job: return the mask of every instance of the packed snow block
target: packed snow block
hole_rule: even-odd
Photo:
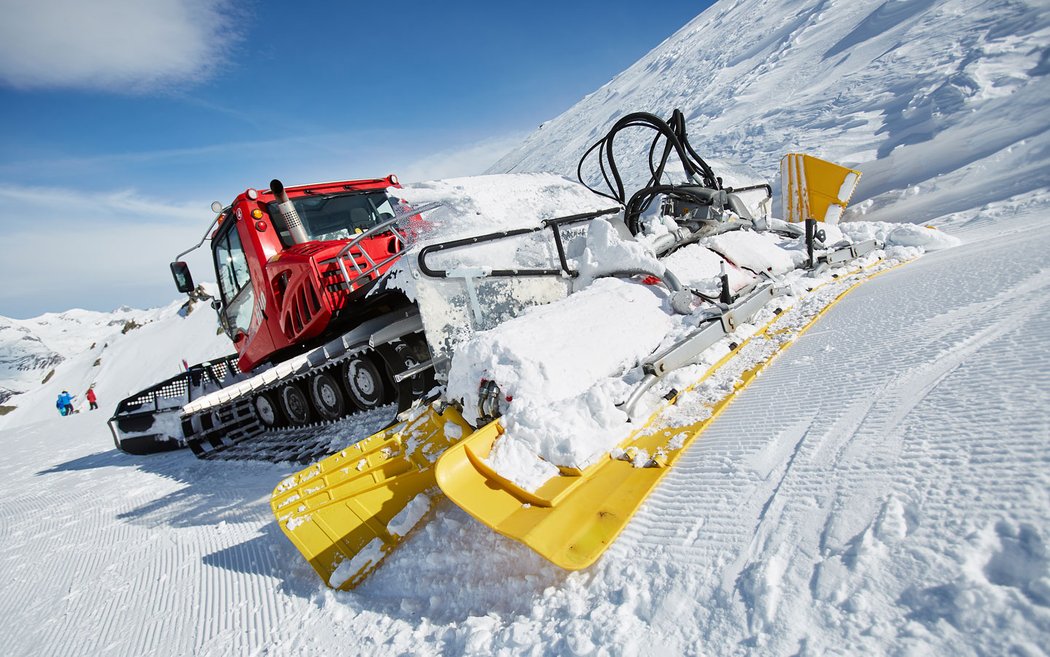
[[[721,290],[720,278],[723,262],[728,276],[731,292],[735,294],[756,281],[756,276],[727,261],[723,256],[711,249],[697,244],[690,244],[676,251],[664,259],[664,264],[677,276],[684,286],[691,287],[711,296],[717,296]]]
[[[766,272],[776,275],[782,275],[796,268],[797,264],[791,253],[780,247],[780,239],[776,234],[746,230],[736,230],[706,238],[703,245],[716,252],[728,261],[739,267],[755,272]]]
[[[580,395],[600,380],[634,365],[658,346],[672,325],[661,296],[647,286],[619,279],[600,279],[587,288],[561,301],[529,309],[525,314],[488,331],[480,332],[460,346],[453,359],[449,375],[448,398],[463,400],[464,413],[468,421],[476,422],[480,382],[497,381],[504,398],[528,400],[530,404],[548,404]]]

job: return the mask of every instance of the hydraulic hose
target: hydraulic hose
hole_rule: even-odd
[[[625,221],[633,234],[640,232],[639,217],[644,213],[659,194],[674,195],[689,198],[689,193],[663,181],[665,170],[671,151],[676,154],[688,177],[696,183],[711,189],[721,189],[721,181],[706,162],[700,157],[688,142],[684,114],[676,108],[667,122],[655,115],[644,112],[631,113],[618,120],[610,129],[606,135],[589,147],[580,160],[577,169],[578,180],[593,192],[616,201],[625,206]],[[649,161],[650,179],[644,187],[633,195],[628,203],[623,181],[615,161],[614,144],[616,136],[623,130],[637,127],[650,129],[656,132],[649,149]],[[598,153],[598,166],[607,191],[602,191],[587,184],[583,177],[583,168],[594,152]]]

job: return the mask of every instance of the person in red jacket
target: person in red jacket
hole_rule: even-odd
[[[86,398],[89,403],[89,410],[93,410],[98,409],[97,398],[92,385],[88,390],[86,394]]]

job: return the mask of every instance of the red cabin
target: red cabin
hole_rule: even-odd
[[[385,189],[398,186],[395,175],[380,179],[334,182],[285,188],[276,180],[271,190],[245,190],[222,212],[211,240],[215,267],[221,295],[220,318],[240,357],[239,368],[247,373],[263,363],[278,361],[330,338],[334,328],[350,328],[374,316],[408,303],[398,291],[370,294],[378,279],[391,267],[403,248],[403,238],[392,220],[406,211]],[[294,207],[296,217],[287,217],[287,202]]]

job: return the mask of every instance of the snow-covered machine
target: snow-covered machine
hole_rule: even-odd
[[[581,159],[578,178],[596,153],[604,189],[590,189],[616,206],[543,219],[530,226],[447,239],[423,235],[409,247],[390,283],[414,299],[436,384],[424,402],[403,411],[392,426],[316,462],[278,485],[270,502],[281,528],[329,586],[346,589],[358,585],[431,509],[440,491],[481,522],[567,568],[584,568],[600,555],[682,451],[745,383],[852,286],[891,264],[875,240],[843,231],[835,224],[858,182],[859,172],[806,156],[785,157],[784,196],[802,223],[781,221],[768,215],[772,191],[768,184],[728,185],[688,144],[683,115],[676,110],[668,122],[646,112],[625,115]],[[614,157],[614,139],[625,130],[638,128],[657,132],[649,146],[649,179],[629,196]],[[681,399],[700,397],[702,412],[682,417]]]
[[[889,265],[871,236],[840,229],[837,222],[859,179],[859,172],[808,156],[789,154],[781,163],[785,221],[770,217],[771,185],[720,178],[688,143],[684,116],[676,110],[668,122],[648,113],[627,114],[582,156],[578,172],[581,186],[551,175],[511,200],[526,179],[482,179],[474,193],[497,199],[484,210],[400,187],[395,177],[287,187],[275,179],[268,190],[247,189],[228,206],[212,204],[217,217],[196,248],[209,239],[221,295],[213,304],[238,356],[199,366],[122,402],[110,423],[119,448],[141,454],[187,444],[202,458],[254,458],[305,462],[324,457],[276,487],[271,503],[281,528],[330,586],[349,589],[364,579],[427,513],[440,490],[477,519],[567,568],[584,568],[601,554],[685,447],[752,376],[852,285]],[[648,146],[648,181],[632,180],[618,169],[613,142],[627,130],[656,132]],[[360,440],[361,414],[384,413],[381,431]],[[187,265],[179,259],[170,266],[180,292],[195,289]],[[681,417],[681,400],[700,395],[702,413]],[[587,185],[584,170],[596,158],[602,189]],[[331,434],[343,433],[340,450],[333,452]],[[557,201],[539,210],[539,198]]]

